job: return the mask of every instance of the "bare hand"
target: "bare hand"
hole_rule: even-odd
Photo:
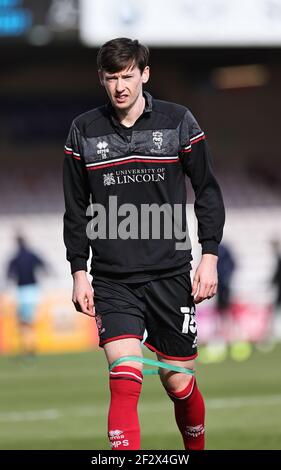
[[[206,299],[209,299],[215,295],[217,291],[218,280],[217,271],[217,263],[218,257],[214,255],[210,254],[203,255],[200,263],[197,269],[193,280],[192,293],[196,305]]]
[[[94,303],[93,299],[94,295],[92,287],[88,279],[85,271],[78,271],[73,274],[73,291],[72,300],[77,311],[85,314],[89,316],[94,317]]]

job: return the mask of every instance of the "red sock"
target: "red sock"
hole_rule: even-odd
[[[204,429],[205,407],[203,398],[197,386],[195,378],[193,376],[187,387],[183,390],[179,392],[168,392],[168,394],[174,403],[174,406],[176,421],[183,438],[185,449],[192,450],[204,450]]]
[[[116,366],[110,373],[110,383],[111,399],[108,417],[108,435],[112,450],[136,450],[140,449],[140,429],[138,417],[137,407],[142,385],[142,373],[136,368],[128,366]]]

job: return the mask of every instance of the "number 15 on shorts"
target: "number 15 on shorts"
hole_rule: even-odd
[[[196,334],[197,328],[195,317],[195,308],[192,306],[191,308],[186,306],[187,307],[180,307],[181,311],[184,315],[184,319],[182,327],[182,333],[187,333],[191,332],[192,334]]]

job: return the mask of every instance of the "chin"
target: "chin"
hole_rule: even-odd
[[[129,109],[130,106],[129,103],[125,102],[127,103],[115,103],[115,106],[116,108],[124,110]]]

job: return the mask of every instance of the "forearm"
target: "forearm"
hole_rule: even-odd
[[[198,222],[198,239],[202,246],[202,254],[209,254],[218,255],[218,245],[222,238],[225,219],[225,212],[223,200],[220,188],[212,170],[211,157],[206,141],[202,141],[193,146],[193,164],[190,175],[195,194],[195,202],[194,206],[195,212]]]
[[[87,237],[86,230],[86,226],[87,220],[81,220],[81,223],[79,225],[77,222],[73,223],[74,214],[71,221],[66,212],[64,219],[64,241],[66,248],[66,259],[70,262],[72,274],[78,271],[87,271],[87,262],[89,255],[89,241]]]
[[[202,254],[212,254],[217,256],[218,252],[218,246],[222,238],[225,219],[225,213],[223,201],[221,194],[220,189],[215,180],[207,187],[203,188],[197,195],[195,191],[196,198],[194,208],[197,220],[198,220],[198,238],[199,242],[202,246]]]
[[[72,276],[74,281],[84,280],[86,278],[87,280],[87,271],[85,270],[79,270],[74,272],[73,271]]]
[[[64,163],[64,172],[63,176],[65,204],[64,225],[64,241],[67,251],[66,256],[71,265],[71,273],[82,270],[87,271],[87,262],[89,255],[89,241],[86,230],[88,222],[88,218],[86,214],[87,208],[89,204],[89,193],[86,179],[81,166],[81,162],[78,162],[71,157],[67,156]]]
[[[207,254],[202,254],[202,260],[205,260],[211,263],[214,263],[216,265],[218,260],[218,256],[216,255],[211,254],[209,253],[205,253]]]

